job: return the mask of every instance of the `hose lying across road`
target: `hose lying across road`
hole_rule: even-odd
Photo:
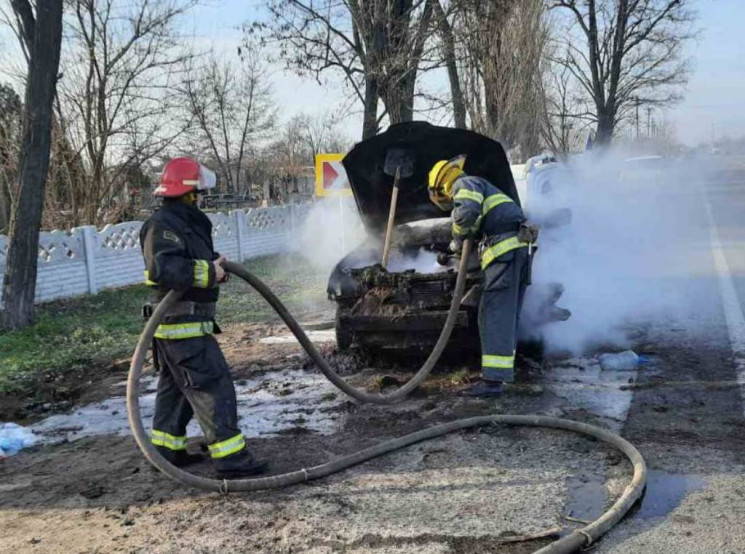
[[[284,487],[327,476],[363,462],[419,442],[464,429],[499,424],[503,425],[541,427],[566,430],[595,438],[613,446],[625,454],[633,465],[633,478],[619,499],[598,519],[539,550],[535,554],[568,554],[591,544],[619,522],[642,495],[646,482],[646,463],[636,448],[618,435],[598,427],[570,420],[536,415],[495,415],[466,418],[427,428],[359,451],[323,464],[289,473],[253,479],[225,480],[206,478],[183,471],[166,461],[152,444],[142,422],[139,406],[139,383],[146,355],[156,329],[170,306],[181,297],[181,292],[171,291],[157,306],[142,332],[130,365],[127,389],[128,418],[135,440],[147,459],[159,470],[180,483],[201,489],[223,492],[247,492]],[[466,282],[466,265],[472,242],[468,239],[464,244],[452,303],[441,334],[432,352],[420,370],[404,385],[391,394],[368,394],[350,385],[334,372],[296,321],[270,289],[241,265],[227,261],[222,265],[227,271],[245,280],[274,308],[321,371],[333,384],[346,394],[362,402],[389,404],[401,400],[420,385],[431,371],[448,342],[458,313]]]

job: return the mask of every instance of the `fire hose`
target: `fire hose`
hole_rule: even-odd
[[[542,427],[570,431],[595,438],[620,450],[633,465],[633,479],[615,503],[597,519],[584,527],[576,530],[539,550],[534,554],[568,554],[593,543],[620,521],[642,495],[646,484],[646,464],[640,452],[630,443],[615,433],[587,424],[565,419],[534,415],[493,415],[465,418],[427,428],[353,453],[323,464],[283,474],[266,477],[234,480],[222,480],[203,477],[183,471],[167,461],[152,444],[142,422],[139,406],[139,384],[147,352],[157,328],[170,306],[177,301],[183,292],[171,290],[153,312],[140,337],[131,362],[127,385],[127,402],[129,423],[136,442],[147,459],[159,470],[179,483],[201,489],[222,492],[248,492],[285,487],[328,476],[369,460],[414,444],[460,430],[491,425]],[[243,279],[267,301],[289,328],[324,376],[343,392],[356,400],[380,404],[391,404],[404,398],[424,381],[438,360],[448,342],[456,320],[465,287],[467,261],[471,248],[471,240],[465,240],[463,247],[453,298],[442,332],[433,350],[423,365],[407,383],[391,394],[370,394],[353,387],[335,373],[276,295],[260,280],[243,266],[232,262],[222,263],[225,270]]]

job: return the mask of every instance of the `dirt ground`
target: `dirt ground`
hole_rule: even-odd
[[[621,455],[595,442],[567,433],[535,429],[497,427],[459,432],[382,457],[330,477],[281,490],[223,496],[182,487],[151,469],[129,436],[105,435],[31,448],[0,462],[0,552],[101,553],[105,552],[432,553],[532,552],[581,525],[577,520],[594,519],[620,495],[630,478],[631,466]],[[465,399],[457,394],[469,381],[463,367],[445,367],[411,398],[393,407],[368,406],[341,399],[336,409],[343,416],[329,434],[308,431],[302,420],[282,432],[248,440],[257,457],[271,461],[270,475],[312,466],[385,440],[456,418],[493,413],[535,413],[572,418],[623,431],[642,451],[654,473],[643,505],[599,544],[598,552],[745,552],[745,532],[739,523],[745,512],[745,449],[741,401],[725,343],[707,341],[702,349],[694,337],[668,337],[639,335],[636,342],[654,361],[646,372],[605,376],[591,358],[521,361],[521,378],[528,383],[493,401]],[[237,382],[261,375],[273,379],[289,368],[311,375],[317,373],[296,344],[262,344],[259,339],[285,333],[280,326],[235,325],[220,337]],[[370,389],[410,375],[400,368],[372,366],[363,358],[337,354],[331,342],[319,346],[339,372],[356,384]],[[90,403],[122,394],[123,370],[90,387],[80,403]],[[206,475],[211,471],[207,461],[193,470]],[[721,531],[713,540],[711,526]]]

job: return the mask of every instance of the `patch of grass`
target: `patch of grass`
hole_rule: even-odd
[[[97,295],[47,303],[38,307],[36,324],[27,328],[0,334],[0,395],[50,401],[67,400],[88,383],[104,377],[108,366],[115,360],[128,357],[133,350],[142,327],[141,307],[150,294],[144,284],[121,289],[105,291]],[[259,258],[247,262],[246,267],[257,274],[286,304],[294,315],[325,304],[325,291],[328,274],[312,269],[294,254]],[[277,317],[265,301],[243,281],[235,277],[222,287],[217,320],[222,323],[277,321]]]
[[[451,386],[458,386],[470,383],[471,379],[471,373],[466,369],[462,369],[451,373],[447,378]]]
[[[141,328],[140,306],[147,293],[145,286],[135,286],[119,290],[105,291],[95,296],[87,296],[67,301],[57,301],[40,306],[37,311],[37,322],[32,326],[0,335],[0,394],[33,397],[51,401],[68,399],[74,389],[84,384],[88,374],[131,351]],[[73,375],[82,380],[81,384],[67,381]]]
[[[263,257],[248,261],[245,266],[268,286],[278,296],[293,315],[297,317],[311,310],[316,310],[329,305],[325,295],[329,275],[327,271],[320,271],[309,264],[301,257],[292,253],[284,255]],[[229,323],[238,322],[278,322],[280,319],[262,297],[241,279],[233,276],[227,284],[222,286],[219,310],[219,322]]]

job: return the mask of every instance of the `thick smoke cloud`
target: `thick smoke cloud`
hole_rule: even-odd
[[[690,317],[700,300],[691,294],[690,282],[705,265],[691,260],[692,248],[708,256],[707,232],[698,182],[704,172],[700,164],[671,159],[653,158],[630,160],[622,152],[585,155],[567,164],[552,164],[535,170],[529,176],[527,209],[530,216],[540,222],[548,219],[553,209],[564,208],[571,210],[572,218],[568,225],[543,229],[539,242],[541,246],[536,256],[533,275],[535,283],[559,282],[566,288],[559,305],[572,311],[569,321],[549,324],[540,331],[549,348],[579,354],[599,346],[629,346],[630,331],[646,325]],[[535,298],[526,300],[526,311],[536,304]],[[541,287],[536,287],[528,293],[535,294]]]
[[[310,264],[316,269],[330,273],[339,260],[358,246],[367,237],[353,198],[329,198],[316,201],[303,221],[300,236],[293,248]]]

